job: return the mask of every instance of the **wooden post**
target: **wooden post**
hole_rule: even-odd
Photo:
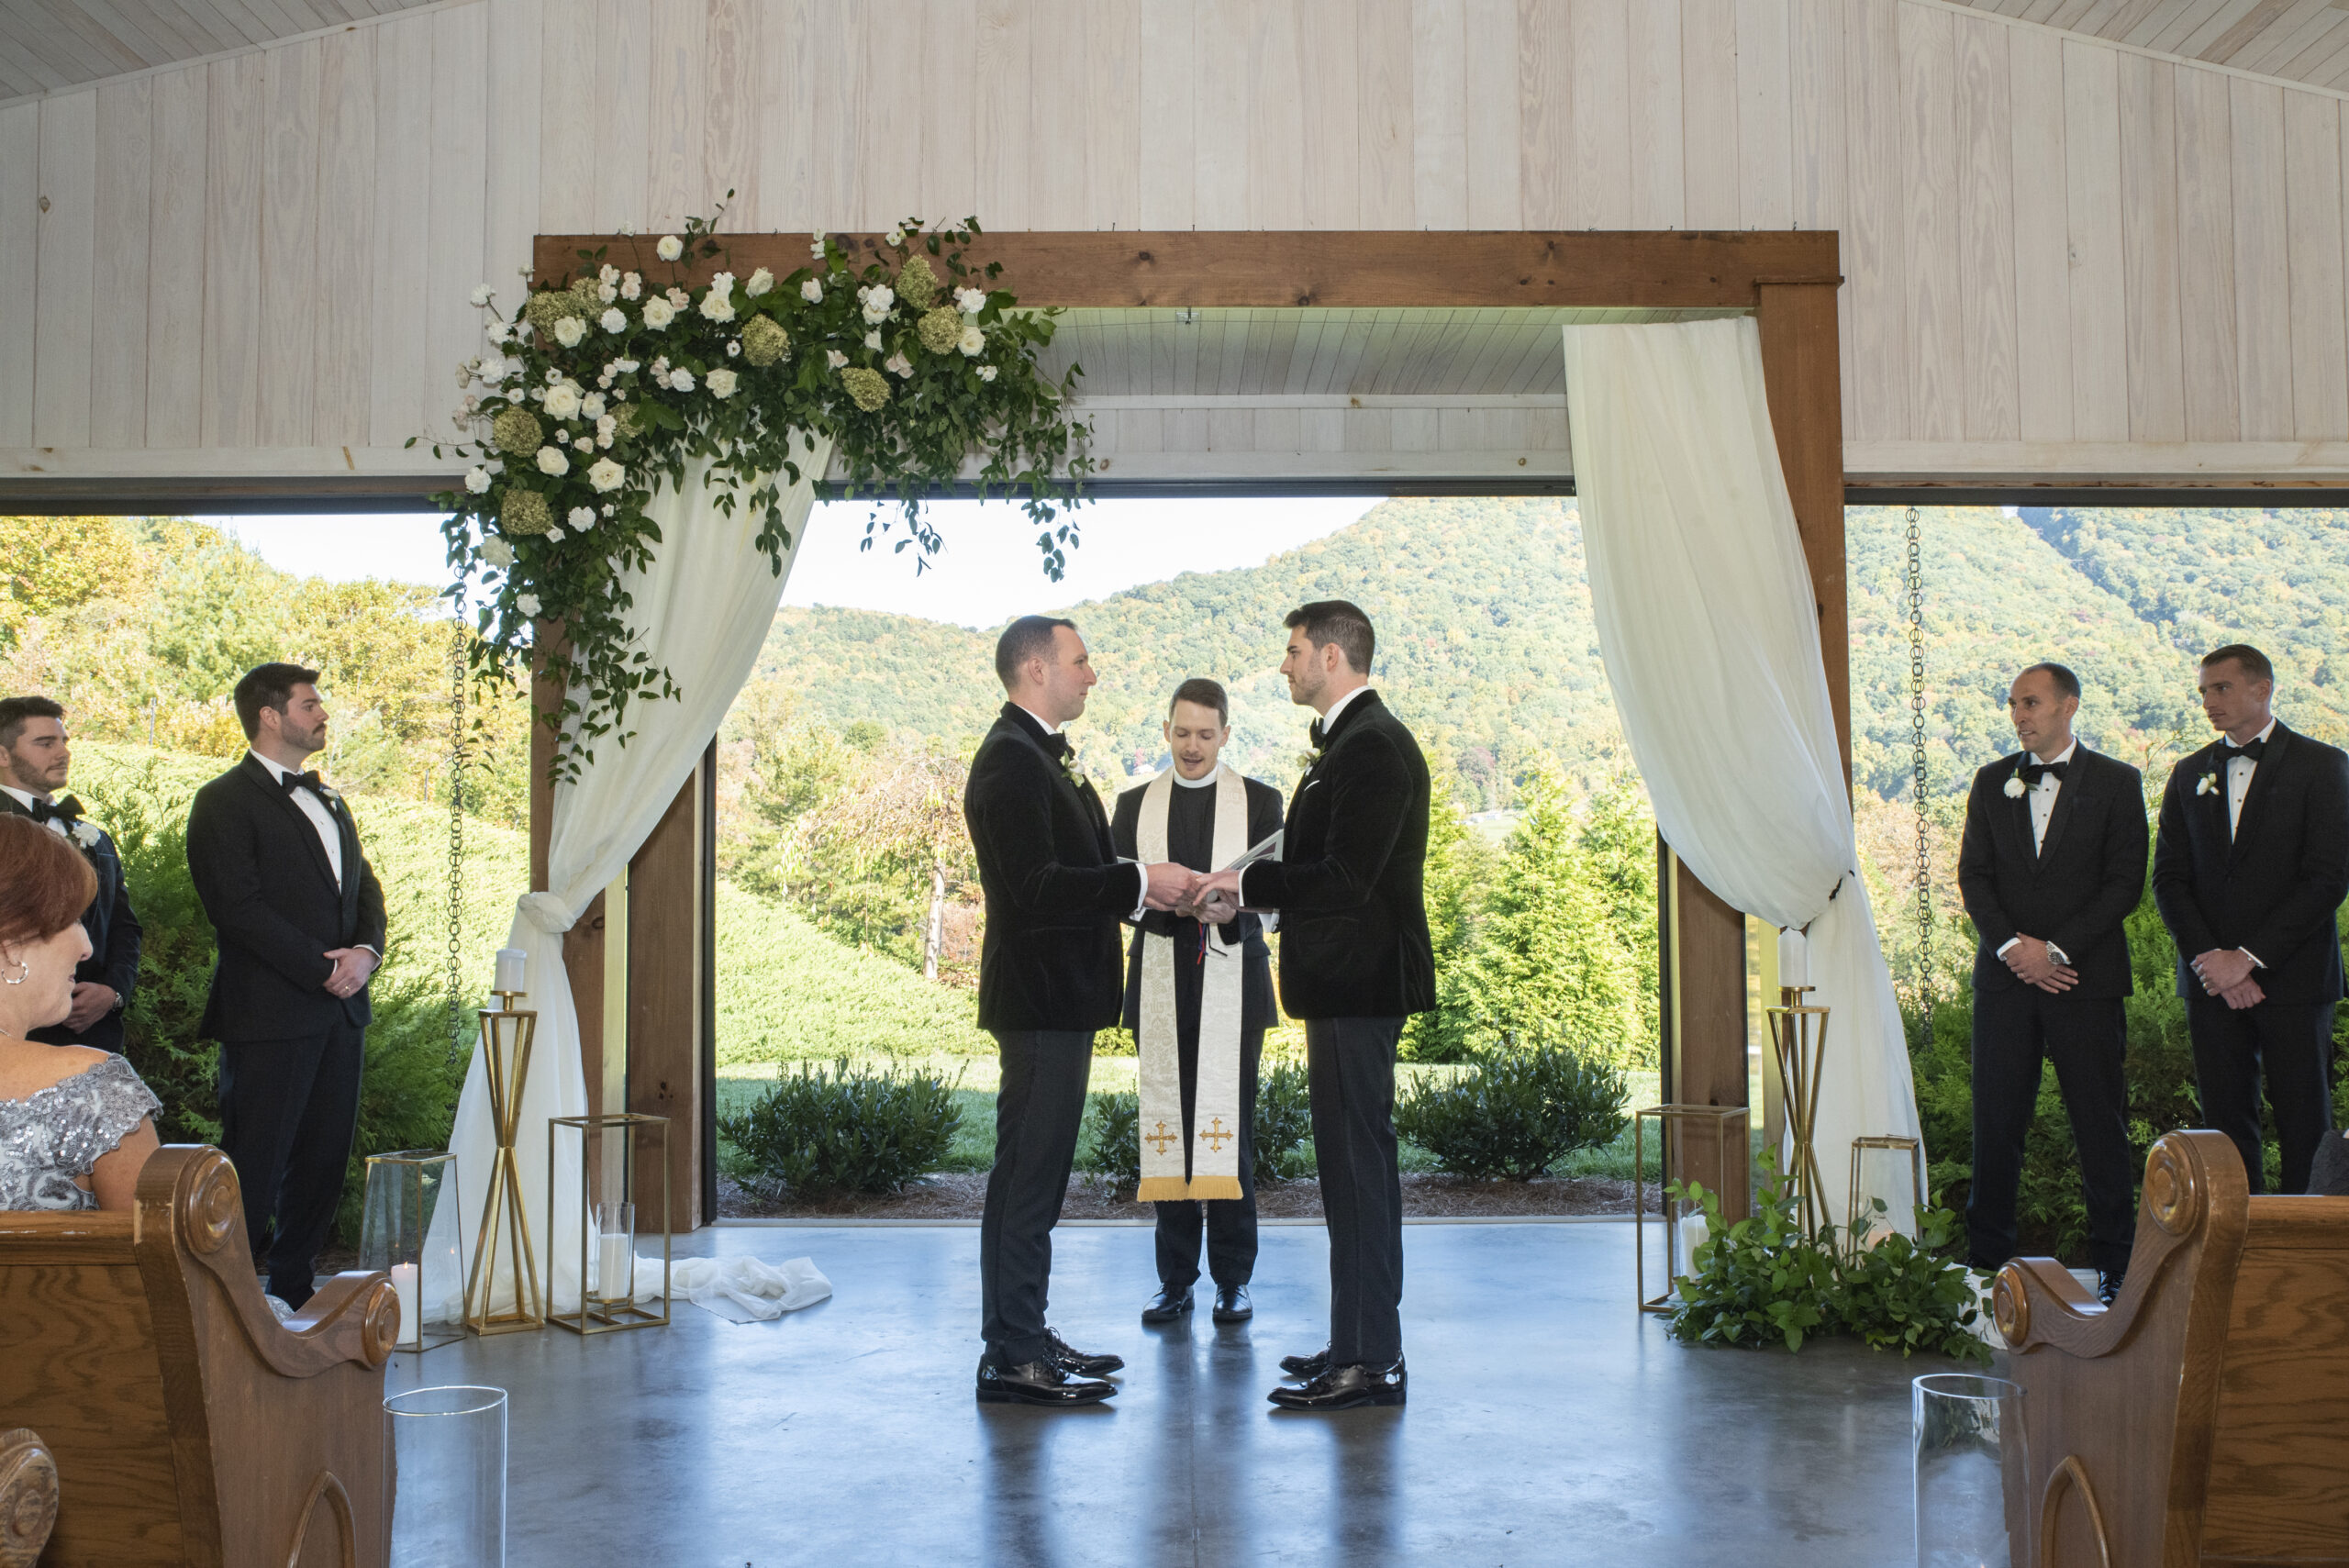
[[[703,1099],[708,1086],[702,1082],[704,953],[713,935],[703,928],[703,773],[707,756],[685,784],[630,863],[629,882],[627,1035],[629,1110],[668,1118],[668,1181],[673,1229],[686,1232],[701,1225]],[[651,1234],[659,1225],[657,1176],[648,1169],[638,1170],[636,1196],[639,1231]]]

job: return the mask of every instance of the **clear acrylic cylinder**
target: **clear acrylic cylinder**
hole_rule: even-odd
[[[397,1293],[401,1315],[395,1351],[419,1352],[462,1337],[464,1272],[459,1218],[462,1211],[455,1154],[432,1151],[410,1151],[368,1157],[359,1261],[361,1268],[387,1273]]]
[[[387,1465],[385,1514],[391,1525],[389,1568],[505,1568],[508,1406],[507,1391],[492,1386],[451,1385],[415,1389],[385,1398]]]
[[[1938,1373],[1917,1377],[1912,1384],[1916,1561],[1919,1568],[2030,1568],[2028,1486],[2029,1466],[2021,1386],[2007,1380],[1973,1374]]]

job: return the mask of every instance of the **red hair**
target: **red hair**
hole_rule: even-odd
[[[19,943],[50,938],[76,922],[97,896],[96,876],[82,854],[63,837],[26,817],[11,814],[0,818],[0,943]]]

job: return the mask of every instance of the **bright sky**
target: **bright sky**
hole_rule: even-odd
[[[1375,497],[1352,496],[1230,499],[1108,499],[1079,509],[1081,546],[1068,552],[1067,574],[1057,584],[1043,575],[1033,528],[1015,506],[950,501],[924,508],[946,546],[917,577],[913,548],[891,553],[904,533],[901,517],[891,505],[879,509],[893,528],[867,551],[859,550],[870,506],[862,502],[818,506],[786,586],[785,605],[874,608],[982,628],[996,626],[1017,614],[1053,609],[1180,574],[1251,566],[1343,528],[1375,504]],[[338,581],[381,577],[440,586],[446,583],[445,550],[438,517],[425,514],[239,517],[212,518],[272,564],[290,573]]]

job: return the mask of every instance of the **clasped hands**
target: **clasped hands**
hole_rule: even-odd
[[[1202,873],[1174,862],[1161,862],[1145,866],[1146,886],[1144,902],[1149,908],[1174,913],[1215,925],[1226,924],[1239,914],[1239,872],[1233,871]]]
[[[2239,1010],[2254,1006],[2265,999],[2263,989],[2253,976],[2254,966],[2253,960],[2241,950],[2211,950],[2199,955],[2190,964],[2208,993],[2225,1002],[2231,1008]]]
[[[2059,995],[2074,987],[2079,982],[2076,971],[2068,965],[2056,962],[2045,940],[2026,936],[2021,936],[2004,953],[2003,960],[2013,973],[2026,984],[2053,995]]]
[[[338,998],[348,998],[365,987],[381,960],[370,949],[354,947],[328,950],[322,955],[333,962],[335,967],[323,987]]]

